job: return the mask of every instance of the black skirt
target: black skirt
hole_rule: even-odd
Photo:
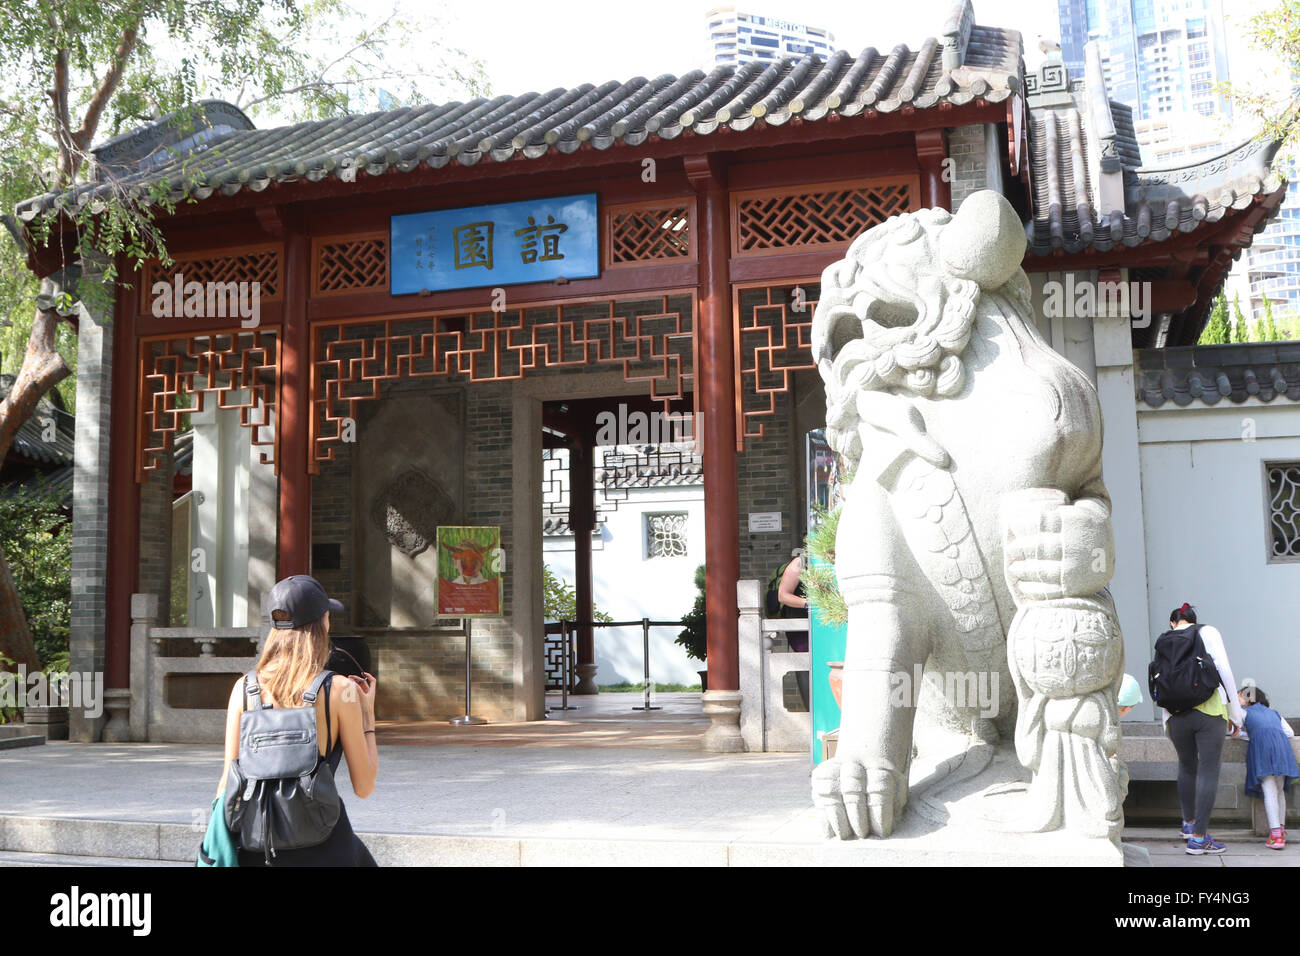
[[[269,865],[287,867],[374,867],[378,864],[352,828],[344,805],[340,810],[340,817],[329,837],[321,844],[311,847],[277,850]],[[246,851],[241,849],[238,853],[239,867],[259,867],[267,864],[262,851]]]

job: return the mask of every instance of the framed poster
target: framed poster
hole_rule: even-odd
[[[437,530],[437,569],[436,598],[439,617],[462,618],[503,617],[504,556],[500,545],[500,528],[491,526],[440,526]]]

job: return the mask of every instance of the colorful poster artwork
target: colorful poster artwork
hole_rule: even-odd
[[[500,546],[500,527],[476,526],[440,526],[437,531],[438,572],[437,589],[438,616],[457,618],[501,617],[503,613],[504,556]]]

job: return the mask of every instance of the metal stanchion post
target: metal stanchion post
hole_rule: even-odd
[[[484,724],[489,722],[484,718],[471,715],[471,631],[472,619],[463,619],[465,638],[465,713],[448,721],[450,725],[461,726]]]
[[[562,670],[561,679],[562,701],[561,706],[549,709],[563,711],[578,709],[568,703],[569,688],[571,680],[570,639],[570,621],[561,620],[561,632],[563,648],[562,659]]]
[[[644,691],[644,705],[631,709],[646,712],[663,709],[660,706],[651,706],[650,675],[649,646],[648,638],[650,623],[648,618],[642,618],[643,640]]]

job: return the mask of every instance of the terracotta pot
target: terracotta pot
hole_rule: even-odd
[[[828,681],[834,699],[837,705],[842,708],[842,679],[843,661],[827,662],[830,669],[829,679]]]

